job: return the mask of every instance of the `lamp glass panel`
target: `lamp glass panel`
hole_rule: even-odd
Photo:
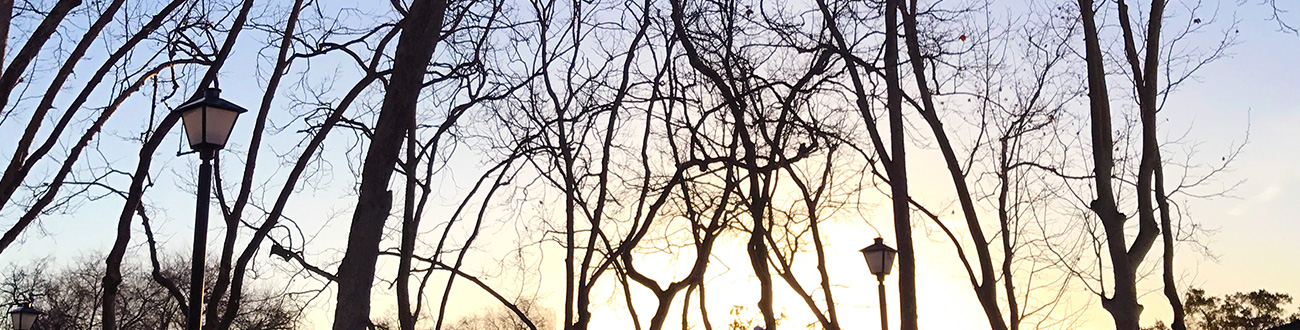
[[[888,275],[890,274],[896,253],[892,251],[880,251],[881,259],[880,265],[881,263],[882,272],[876,274]]]
[[[29,313],[22,316],[22,322],[21,329],[26,330],[33,329],[35,320],[36,321],[38,314],[33,313]]]
[[[873,274],[880,274],[883,259],[881,255],[884,251],[862,251],[867,262],[869,267],[870,272]]]
[[[196,108],[188,110],[181,114],[184,128],[188,140],[192,148],[193,147],[202,144],[203,124],[202,115],[204,111],[205,107],[196,107]]]
[[[38,315],[35,313],[22,312],[18,313],[12,313],[11,316],[14,329],[21,330],[28,330],[32,329],[35,321]]]
[[[207,113],[207,126],[206,135],[204,141],[209,144],[215,145],[219,147],[223,147],[227,141],[237,117],[239,113],[232,110],[212,107],[203,107]]]
[[[191,147],[210,146],[223,147],[227,141],[236,119],[239,113],[228,109],[206,106],[200,106],[182,113],[182,119]],[[206,113],[206,127],[203,119]]]

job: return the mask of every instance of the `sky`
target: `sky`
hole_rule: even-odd
[[[1181,285],[1203,288],[1212,296],[1259,289],[1300,295],[1300,200],[1300,62],[1300,36],[1280,32],[1264,7],[1250,1],[1231,13],[1239,22],[1241,43],[1229,50],[1229,56],[1209,65],[1172,97],[1160,116],[1169,120],[1162,128],[1164,141],[1183,139],[1194,149],[1190,163],[1212,163],[1228,154],[1234,147],[1245,143],[1239,158],[1203,192],[1232,187],[1223,197],[1185,199],[1184,208],[1213,235],[1200,238],[1206,252],[1184,245],[1177,262]],[[956,269],[950,244],[942,236],[917,237],[920,323],[923,328],[961,328],[986,324],[964,275]],[[835,280],[846,325],[878,323],[875,284],[857,250],[871,243],[871,239],[884,231],[887,244],[894,245],[891,227],[870,225],[853,217],[869,215],[848,215],[836,220],[828,244],[831,274],[865,274],[861,278],[843,277]],[[110,218],[92,208],[50,217],[18,244],[0,256],[0,266],[47,257],[63,260],[107,250],[113,241],[101,233],[113,230],[111,221],[87,221]],[[326,242],[346,237],[345,209],[331,202],[348,194],[327,192],[304,197],[296,206],[313,209],[299,213],[304,220],[320,230],[316,240]],[[734,272],[712,274],[709,284],[712,288],[752,287],[753,276],[747,274],[742,251],[719,251],[718,266]],[[711,313],[723,314],[733,305],[748,305],[757,299],[755,293],[743,290],[716,289],[710,297]],[[1095,298],[1081,291],[1071,303],[1085,309],[1081,329],[1105,329],[1110,319],[1099,307]],[[174,217],[158,219],[168,235],[161,238],[171,246],[187,249],[188,213],[179,211]],[[468,298],[456,313],[471,313],[492,303],[473,289],[458,287],[456,293]],[[225,97],[241,104],[257,104],[256,86],[231,86]],[[798,302],[789,292],[777,291],[791,315],[788,323],[801,325],[810,321],[798,311]],[[1146,287],[1151,290],[1143,299],[1157,319],[1168,317],[1156,288]],[[183,209],[191,206],[190,196],[151,196],[155,202]],[[596,316],[595,325],[624,322],[611,306]],[[533,288],[551,302],[563,298],[563,293],[548,285]],[[311,324],[324,327],[329,305],[314,309]],[[897,301],[896,276],[886,277],[891,302]],[[554,262],[536,269],[543,274],[564,274]],[[673,263],[672,257],[647,255],[647,262]],[[892,324],[897,325],[897,305],[889,306]],[[1289,14],[1292,22],[1300,22],[1299,7]],[[193,159],[177,158],[163,161],[193,163]],[[561,280],[553,275],[543,275],[551,284]],[[346,180],[338,180],[333,187],[347,187]],[[238,129],[250,129],[249,121],[242,121]],[[325,251],[323,259],[341,251]]]
[[[1199,220],[1219,232],[1208,241],[1214,259],[1197,262],[1187,270],[1195,282],[1201,282],[1209,292],[1221,293],[1263,289],[1300,293],[1300,258],[1300,240],[1295,239],[1300,233],[1300,173],[1300,102],[1300,69],[1295,60],[1295,54],[1300,53],[1300,37],[1277,32],[1275,24],[1264,21],[1260,10],[1241,11],[1243,43],[1231,50],[1232,56],[1207,68],[1198,83],[1189,86],[1166,108],[1173,125],[1188,125],[1190,134],[1205,142],[1201,157],[1211,159],[1224,155],[1232,144],[1240,144],[1248,135],[1249,141],[1223,181],[1225,185],[1240,181],[1241,185],[1229,193],[1231,197],[1192,201],[1188,205]]]

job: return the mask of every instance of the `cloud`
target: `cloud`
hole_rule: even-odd
[[[1280,194],[1281,196],[1282,189],[1281,185],[1277,183],[1273,183],[1273,184],[1265,188],[1261,193],[1256,196],[1255,200],[1261,203],[1266,203],[1275,200]]]

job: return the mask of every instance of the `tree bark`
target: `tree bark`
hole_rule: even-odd
[[[887,166],[890,183],[895,235],[897,246],[900,323],[901,330],[917,330],[917,308],[915,270],[915,259],[910,222],[910,212],[906,162],[906,152],[902,108],[902,93],[898,54],[898,28],[899,0],[892,0],[885,3],[885,70],[887,90],[886,103],[890,133],[891,158]]]
[[[0,69],[2,69],[4,64],[5,55],[8,49],[8,45],[7,41],[12,19],[12,11],[14,3],[14,0],[0,0]],[[0,70],[1,73],[4,70]]]
[[[1102,305],[1112,316],[1117,330],[1137,330],[1140,310],[1136,297],[1135,273],[1128,257],[1124,224],[1127,217],[1118,210],[1112,178],[1114,177],[1114,160],[1110,102],[1107,90],[1104,58],[1101,48],[1092,0],[1078,0],[1084,28],[1091,129],[1092,151],[1096,189],[1096,199],[1088,206],[1100,218],[1106,238],[1107,254],[1111,260],[1114,286],[1111,298],[1102,295]]]
[[[925,59],[921,53],[917,23],[917,11],[916,2],[912,1],[902,14],[905,40],[912,70],[922,103],[921,114],[935,136],[935,141],[943,155],[948,172],[954,186],[959,203],[975,248],[977,261],[979,265],[980,277],[971,279],[977,297],[993,330],[1007,330],[1008,326],[1003,317],[998,298],[995,273],[988,241],[979,220],[971,191],[966,182],[966,175],[937,113],[932,94],[926,81],[925,66]],[[1003,273],[1004,279],[1009,284],[1011,273]],[[1009,301],[1014,308],[1014,297],[1009,297]]]
[[[1162,279],[1164,287],[1163,292],[1166,298],[1170,302],[1173,312],[1173,318],[1170,325],[1173,330],[1187,330],[1186,321],[1186,314],[1174,277],[1174,238],[1172,228],[1171,212],[1164,186],[1163,164],[1157,164],[1155,171],[1155,188],[1156,198],[1159,208],[1163,241],[1163,260]]]
[[[1154,244],[1156,236],[1163,236],[1162,253],[1162,272],[1163,292],[1173,311],[1172,330],[1186,330],[1185,315],[1174,278],[1174,250],[1169,205],[1163,185],[1163,168],[1157,133],[1158,125],[1157,115],[1159,108],[1156,100],[1161,92],[1158,83],[1160,58],[1161,36],[1165,0],[1151,0],[1146,32],[1145,58],[1139,58],[1135,34],[1129,20],[1128,6],[1125,1],[1119,0],[1118,5],[1127,59],[1130,66],[1137,94],[1140,114],[1142,150],[1137,187],[1139,220],[1139,232],[1132,247],[1128,253],[1128,260],[1136,270]]]
[[[364,330],[370,328],[370,291],[374,281],[375,269],[385,222],[390,214],[392,199],[391,192],[387,189],[408,128],[413,120],[427,65],[441,36],[441,28],[447,4],[445,0],[413,1],[400,25],[402,32],[395,51],[391,76],[362,170],[358,200],[351,223],[347,248],[338,270],[338,291],[333,330]]]
[[[81,4],[81,0],[60,0],[50,9],[46,16],[38,26],[31,34],[27,41],[0,77],[0,108],[7,106],[12,93],[23,73],[39,53],[43,46],[56,31],[58,27],[69,13]]]

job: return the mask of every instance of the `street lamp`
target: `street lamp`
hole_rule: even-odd
[[[885,294],[884,277],[890,273],[897,250],[883,244],[883,238],[875,238],[874,244],[860,250],[863,254],[869,267],[871,273],[877,276],[878,282],[879,297],[881,318],[881,330],[888,330],[886,302]]]
[[[14,330],[29,330],[33,329],[36,320],[43,312],[40,311],[31,307],[29,303],[20,303],[18,306],[9,312]]]
[[[189,309],[187,316],[187,330],[200,330],[205,263],[210,192],[212,177],[210,161],[226,143],[238,116],[247,110],[219,97],[220,90],[215,88],[207,88],[203,95],[180,106],[172,111],[180,114],[187,138],[193,150],[199,153],[202,162],[199,168],[199,174],[192,262]]]

